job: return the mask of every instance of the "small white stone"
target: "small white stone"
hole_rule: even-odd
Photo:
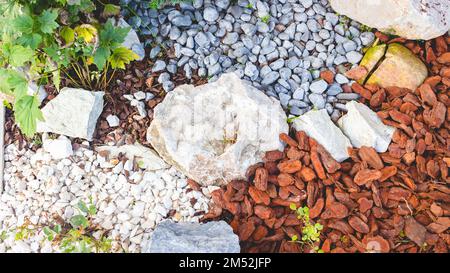
[[[119,126],[120,122],[119,118],[115,115],[108,115],[106,119],[110,127],[115,127]]]

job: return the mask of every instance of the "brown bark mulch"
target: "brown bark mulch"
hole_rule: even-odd
[[[290,136],[281,134],[280,139],[287,144],[284,152],[274,151],[267,153],[263,162],[249,168],[247,181],[233,181],[213,194],[214,203],[204,220],[221,219],[228,221],[240,239],[243,252],[309,252],[310,248],[289,241],[294,234],[301,238],[302,224],[289,207],[293,202],[297,207],[306,206],[310,209],[310,221],[320,223],[324,226],[317,246],[326,252],[448,252],[450,244],[450,192],[448,170],[450,166],[450,102],[449,97],[450,75],[450,54],[448,50],[450,38],[445,36],[421,44],[396,38],[394,42],[402,42],[423,60],[428,66],[430,73],[424,84],[414,91],[394,87],[383,89],[376,86],[355,86],[354,90],[367,94],[361,101],[372,108],[386,124],[397,128],[387,152],[379,154],[372,148],[350,149],[351,158],[341,163],[336,162],[318,143],[301,132],[291,132]]]

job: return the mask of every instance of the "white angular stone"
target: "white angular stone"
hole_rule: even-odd
[[[327,150],[333,158],[339,162],[343,161],[349,157],[348,151],[347,149],[352,147],[352,146],[349,140],[330,119],[326,109],[320,110],[312,110],[294,120],[293,127],[298,131],[304,131],[308,136],[313,138]]]
[[[109,151],[109,156],[113,158],[117,157],[121,154],[125,155],[129,159],[137,161],[140,168],[150,171],[163,169],[167,169],[169,167],[152,149],[148,148],[137,143],[133,145],[111,146],[101,146],[94,148],[98,152],[105,151]]]
[[[138,62],[139,61],[143,60],[145,56],[145,52],[144,47],[141,43],[139,39],[138,35],[134,29],[122,18],[118,19],[118,23],[114,18],[112,19],[113,25],[123,28],[130,27],[130,29],[130,30],[125,39],[122,45],[127,48],[130,49],[139,56]]]
[[[61,136],[57,139],[51,139],[47,138],[45,134],[43,136],[43,149],[50,154],[53,159],[61,159],[66,158],[72,155],[73,155],[73,151],[71,141],[67,138],[65,136]]]
[[[119,126],[120,122],[119,118],[115,115],[108,115],[106,119],[110,127],[115,127]]]
[[[446,0],[383,0],[331,0],[331,5],[336,12],[345,15],[370,27],[376,28],[381,31],[396,35],[410,39],[418,39],[429,40],[445,34],[450,29],[450,1]]]
[[[355,101],[351,101],[346,104],[347,114],[338,120],[338,125],[346,136],[349,138],[353,146],[357,148],[364,146],[372,147],[381,153],[386,151],[390,143],[393,134],[395,130],[395,128],[383,124],[379,117],[370,108],[363,104]]]
[[[99,91],[95,92],[82,89],[68,88],[62,88],[59,94],[42,108],[42,113],[45,121],[37,123],[37,132],[51,132],[66,135],[66,136],[82,138],[90,141],[92,139],[98,117],[99,117],[103,109],[103,98],[104,92]]]
[[[255,88],[245,83],[234,73],[224,74],[215,82],[200,86],[182,85],[166,95],[163,101],[154,108],[154,118],[147,132],[147,139],[166,162],[177,167],[185,175],[204,185],[220,185],[225,184],[234,179],[243,179],[248,167],[262,160],[264,153],[271,150],[282,149],[283,145],[279,140],[279,134],[289,132],[285,114],[277,100],[270,98]]]

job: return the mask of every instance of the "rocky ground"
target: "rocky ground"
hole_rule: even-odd
[[[146,46],[146,58],[128,66],[126,70],[118,73],[105,93],[104,104],[91,142],[52,134],[25,140],[15,124],[11,112],[7,110],[4,190],[0,196],[0,252],[59,252],[56,246],[45,241],[41,226],[55,222],[67,222],[77,211],[78,201],[91,202],[97,207],[95,237],[102,233],[113,240],[113,252],[168,251],[193,247],[188,234],[200,240],[198,252],[213,246],[218,251],[238,251],[238,237],[242,252],[308,252],[315,246],[326,252],[449,252],[449,193],[448,187],[449,147],[449,76],[448,34],[428,42],[416,42],[388,36],[335,13],[327,0],[199,0],[154,10],[144,0],[121,0],[122,13]],[[377,63],[372,71],[359,65],[367,48],[374,42],[403,44],[424,62],[429,74],[423,85],[413,90],[368,84],[360,77],[378,75],[382,62]],[[398,130],[368,148],[346,150],[355,144],[320,133],[326,120],[344,140],[349,134],[336,121],[348,111],[346,104],[350,101],[358,101],[378,113],[379,121]],[[199,109],[190,108],[200,88],[186,87],[189,91],[173,99],[174,88],[188,82],[195,86],[216,82],[226,72],[236,72],[225,91],[217,87],[205,98],[214,106],[204,111],[200,124],[201,140],[188,138],[190,115]],[[166,162],[181,165],[187,174],[215,174],[195,182],[154,156],[144,168],[142,159],[120,153],[100,151],[98,146],[107,145],[113,149],[123,145],[141,145],[154,148]],[[323,229],[318,241],[307,246],[290,242],[292,235],[301,235],[302,225],[292,211],[291,204],[310,207],[311,223],[321,223]],[[417,62],[387,74],[390,79],[403,78],[402,84],[422,83],[426,73],[410,74]],[[323,117],[318,123],[310,122],[308,134],[316,130],[316,140],[296,129],[296,118],[308,112],[320,113]],[[201,226],[161,224],[157,241],[149,248],[149,240],[154,229],[164,219],[186,222],[225,220],[232,228],[223,222]],[[244,128],[262,128],[272,122],[280,127],[262,132],[265,138],[250,142],[251,133]],[[22,227],[38,228],[31,236],[20,240],[15,239],[15,232]],[[59,94],[48,84],[44,106]],[[232,112],[234,119],[223,125],[218,117]],[[258,111],[245,112],[239,103],[244,97],[247,109],[254,105]],[[153,120],[158,121],[153,136],[146,131]],[[284,151],[264,153],[282,144],[286,144]],[[264,93],[252,94],[253,89],[243,86],[244,81]],[[222,188],[206,185],[217,184],[216,177],[228,177],[221,181]],[[175,124],[164,125],[166,113]],[[174,101],[161,104],[167,93]],[[232,178],[246,173],[247,181]],[[276,110],[277,115],[269,115],[267,109]],[[185,112],[181,113],[175,109],[182,106]],[[336,150],[331,146],[345,143]],[[260,98],[265,93],[272,99]],[[258,103],[271,106],[258,108]],[[247,169],[250,161],[257,164]],[[319,145],[324,141],[331,145]]]
[[[35,234],[23,240],[14,240],[18,227],[24,226],[37,227],[44,225],[53,225],[56,220],[68,222],[73,215],[78,214],[77,203],[81,200],[88,203],[91,198],[98,211],[93,222],[99,225],[99,229],[105,231],[108,238],[113,239],[113,251],[122,252],[139,252],[146,247],[151,232],[159,222],[168,218],[178,221],[198,222],[202,215],[208,211],[210,191],[215,187],[205,187],[198,191],[190,190],[186,177],[171,167],[164,166],[161,170],[145,171],[136,166],[137,162],[131,159],[111,157],[104,153],[94,151],[85,143],[72,152],[70,148],[65,155],[60,146],[39,149],[35,152],[28,149],[19,149],[17,145],[11,144],[6,147],[5,154],[4,190],[0,198],[0,216],[1,230],[5,231],[0,246],[0,252],[52,252],[60,250],[44,239],[43,229],[36,229]],[[70,140],[62,139],[70,145]]]
[[[403,42],[427,64],[430,75],[421,86],[412,92],[408,89],[395,87],[381,88],[375,85],[353,85],[363,97],[360,101],[370,105],[385,124],[397,128],[386,152],[380,154],[372,147],[363,147],[351,150],[351,158],[339,163],[319,144],[303,132],[292,131],[290,136],[281,134],[280,139],[288,145],[283,152],[277,151],[266,153],[264,162],[251,167],[246,174],[251,183],[244,181],[234,181],[213,194],[214,205],[206,218],[227,220],[239,236],[244,252],[311,252],[315,246],[324,251],[334,253],[351,252],[426,252],[447,253],[450,245],[450,236],[448,170],[450,166],[449,157],[449,68],[450,56],[448,52],[449,36],[443,36],[422,45],[402,39],[394,40]],[[299,207],[306,205],[309,209],[309,217],[323,226],[319,240],[310,244],[290,242],[293,236],[301,236],[304,225],[290,207],[292,203]],[[387,42],[389,38],[380,36]]]
[[[174,89],[173,76],[181,69],[189,80],[195,75],[214,81],[223,73],[234,71],[243,78],[268,95],[279,99],[284,109],[292,115],[300,115],[313,108],[324,109],[337,120],[346,101],[359,98],[357,94],[340,95],[343,91],[341,84],[348,84],[349,80],[342,74],[351,66],[357,64],[362,58],[362,49],[374,42],[374,34],[359,24],[333,12],[327,0],[312,0],[302,1],[292,0],[254,1],[240,0],[235,2],[227,0],[196,0],[191,4],[182,2],[178,8],[168,6],[158,11],[150,9],[146,1],[133,1],[125,0],[120,2],[129,9],[124,9],[124,15],[129,17],[128,21],[142,36],[147,37],[146,44],[154,45],[149,55],[155,62],[152,68],[152,72],[162,72],[158,79],[166,92]],[[320,73],[325,67],[336,73],[335,78],[328,82],[319,79]]]

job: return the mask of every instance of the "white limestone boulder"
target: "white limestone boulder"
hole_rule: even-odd
[[[56,97],[49,102],[41,109],[43,114],[44,120],[37,123],[37,132],[50,132],[68,136],[82,138],[90,141],[92,140],[98,118],[103,110],[103,100],[104,92],[99,91],[95,92],[82,89],[70,88],[64,87]]]
[[[98,152],[107,151],[109,157],[113,158],[118,157],[120,153],[124,155],[131,160],[135,160],[138,164],[139,168],[144,169],[148,171],[153,171],[170,168],[170,166],[163,161],[156,153],[156,152],[149,148],[136,143],[132,145],[112,146],[99,146],[94,149]]]
[[[293,127],[298,131],[304,131],[308,136],[313,138],[327,150],[336,161],[341,162],[349,157],[348,148],[352,147],[350,141],[332,121],[329,116],[326,110],[322,109],[323,110],[312,110],[296,118],[293,123]]]
[[[131,28],[124,41],[122,44],[125,47],[131,50],[139,56],[138,61],[140,61],[144,59],[145,55],[145,50],[143,45],[140,41],[138,35],[135,30]],[[119,18],[117,22],[114,17],[112,20],[114,26],[120,27],[123,28],[130,27],[130,26],[123,18]]]
[[[353,146],[357,148],[364,146],[372,147],[381,153],[386,151],[391,141],[395,128],[383,124],[380,118],[370,108],[363,104],[355,101],[351,101],[346,104],[347,114],[338,120],[338,125],[343,132],[350,140]]]
[[[147,139],[153,147],[166,162],[177,167],[182,173],[203,185],[223,185],[234,179],[244,179],[247,168],[252,165],[261,161],[266,151],[283,149],[283,145],[279,140],[279,134],[289,132],[285,114],[278,101],[266,95],[242,80],[234,73],[224,74],[215,82],[195,87],[191,85],[182,85],[167,94],[163,101],[154,108],[154,118],[147,132]]]
[[[450,1],[446,0],[346,0],[330,0],[332,8],[340,14],[345,15],[370,27],[376,28],[383,32],[389,33],[410,39],[420,39],[427,40],[435,38],[444,34],[450,29]]]

